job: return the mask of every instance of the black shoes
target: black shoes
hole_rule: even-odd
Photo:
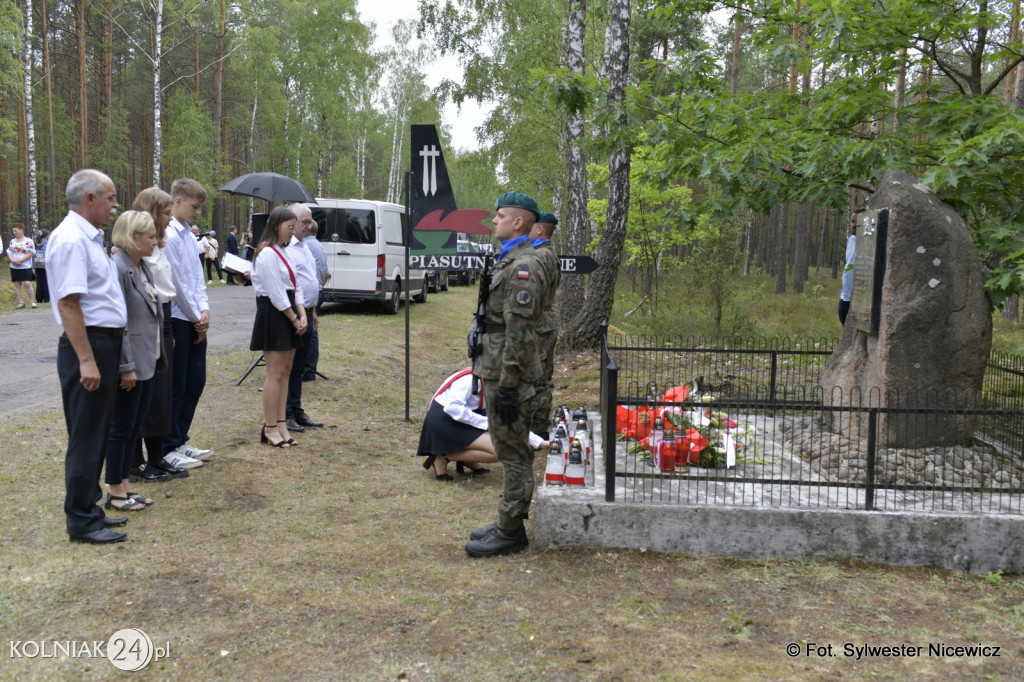
[[[306,414],[303,412],[295,416],[296,417],[292,420],[303,427],[323,427],[323,423],[313,420]],[[289,428],[291,428],[290,423],[289,424]]]
[[[124,517],[118,518],[106,516],[104,519],[104,524],[106,528],[117,527],[126,525],[128,522],[128,517]]]
[[[130,473],[129,480],[132,482],[142,481],[143,482],[162,482],[171,480],[172,476],[168,471],[154,467],[144,462],[137,467],[132,469]]]
[[[105,528],[80,535],[69,535],[70,541],[89,544],[108,544],[126,541],[127,535],[113,531],[105,527]]]
[[[307,373],[302,376],[302,382],[311,382],[316,380],[316,374],[314,373]]]
[[[169,474],[171,478],[177,479],[178,478],[185,478],[189,477],[189,472],[184,469],[175,467],[168,462],[165,457],[161,462],[151,465],[154,470],[163,471]]]
[[[465,545],[465,550],[469,556],[477,558],[510,554],[520,552],[528,546],[528,541],[525,528],[521,528],[512,534],[507,534],[495,525],[488,533],[478,539],[473,539]]]
[[[286,420],[286,428],[291,432],[301,433],[306,429],[298,423],[295,418],[291,418]]]

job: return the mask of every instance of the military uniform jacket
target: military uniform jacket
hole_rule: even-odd
[[[560,283],[560,263],[552,241],[548,241],[534,248],[544,272],[544,289],[541,293],[541,314],[537,328],[537,334],[547,334],[556,332],[558,328],[558,323],[553,310],[554,301],[557,289]]]
[[[496,382],[499,387],[519,388],[521,400],[532,396],[532,386],[542,375],[542,366],[537,348],[536,331],[541,312],[544,272],[537,253],[528,240],[524,240],[494,265],[486,307],[486,325],[482,350],[474,365],[474,374],[482,379]]]

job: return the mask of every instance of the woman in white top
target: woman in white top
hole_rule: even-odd
[[[139,193],[132,204],[131,209],[146,212],[153,216],[158,242],[151,255],[143,258],[150,271],[158,302],[162,309],[162,344],[167,367],[166,371],[160,371],[154,378],[153,396],[145,417],[135,455],[132,476],[148,482],[166,481],[173,477],[188,477],[188,472],[163,463],[162,441],[171,431],[172,374],[170,370],[173,358],[173,341],[171,317],[171,302],[175,294],[170,262],[164,252],[166,230],[172,217],[173,198],[168,193],[157,187],[150,187]],[[143,457],[143,444],[148,455],[148,462]]]
[[[14,223],[12,227],[13,237],[7,250],[7,254],[10,260],[11,278],[14,284],[17,301],[16,309],[24,308],[23,290],[32,308],[38,307],[34,300],[34,295],[32,283],[35,277],[33,267],[33,260],[35,253],[35,246],[33,240],[25,236],[25,229],[23,223]]]
[[[297,340],[307,329],[306,313],[301,297],[295,297],[296,277],[292,266],[285,252],[298,219],[288,208],[278,207],[271,212],[256,249],[252,274],[252,284],[257,297],[257,310],[249,349],[263,351],[267,372],[262,394],[264,414],[261,442],[277,447],[291,447],[298,444],[291,438],[286,426],[286,408],[288,381]]]
[[[460,473],[464,465],[468,465],[472,474],[485,473],[490,470],[480,465],[497,461],[497,457],[488,429],[488,420],[485,409],[482,380],[473,379],[472,368],[465,368],[449,376],[435,393],[423,424],[417,454],[426,458],[423,465],[425,469],[433,468],[437,481],[450,481],[454,479],[447,472],[447,464],[452,461],[458,462]],[[529,436],[530,445],[535,449],[548,445],[540,436],[531,432]]]

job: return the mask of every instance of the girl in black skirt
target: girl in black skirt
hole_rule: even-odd
[[[480,464],[496,462],[497,458],[488,430],[488,420],[483,403],[483,388],[481,380],[474,393],[472,369],[466,368],[448,377],[434,395],[423,425],[417,454],[426,458],[423,465],[426,470],[433,467],[437,480],[448,481],[454,480],[447,472],[447,466],[450,461],[468,465],[472,473],[478,474],[490,471]],[[531,432],[529,436],[531,446],[535,449],[544,447],[548,444],[539,436]]]
[[[285,417],[288,382],[297,339],[307,328],[307,319],[304,305],[295,298],[296,280],[294,267],[286,252],[297,218],[288,208],[278,207],[271,212],[256,249],[252,274],[252,285],[257,297],[257,310],[249,349],[263,351],[266,368],[266,378],[262,393],[264,420],[260,436],[261,442],[277,447],[291,447],[297,445],[288,432]]]

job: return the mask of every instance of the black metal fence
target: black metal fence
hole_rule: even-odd
[[[601,403],[605,460],[605,499],[671,503],[820,507],[877,510],[1024,512],[1024,358],[992,353],[981,394],[963,395],[948,391],[844,393],[837,389],[824,396],[818,378],[836,342],[810,339],[659,339],[606,336],[602,346]],[[673,464],[648,447],[655,414],[680,431]],[[664,399],[666,389],[687,385],[691,393],[685,402]]]

